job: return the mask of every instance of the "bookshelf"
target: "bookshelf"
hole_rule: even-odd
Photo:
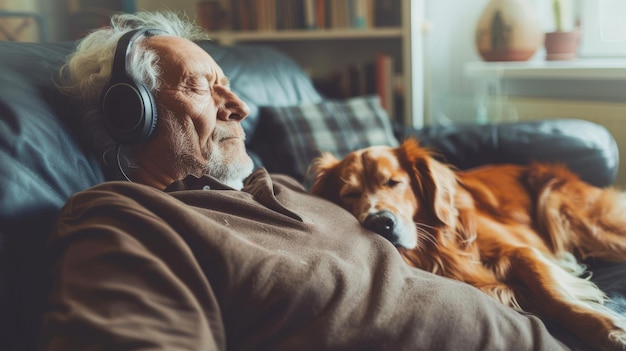
[[[423,127],[423,83],[421,39],[424,8],[423,0],[285,0],[236,0],[222,2],[224,14],[231,20],[225,20],[218,29],[210,28],[209,35],[213,40],[225,45],[243,44],[271,46],[285,53],[297,61],[311,76],[320,90],[329,97],[346,97],[352,95],[379,93],[391,118],[402,124],[417,127]],[[384,79],[388,92],[384,94],[362,80],[364,76],[372,76],[371,72],[354,73],[359,70],[371,70],[373,66],[386,66],[387,75]],[[318,2],[326,2],[325,19],[306,14],[306,8],[313,9]],[[354,87],[355,76],[361,76],[361,85],[368,84],[370,91],[363,86],[354,91],[346,91],[348,86]],[[267,6],[261,14],[253,8],[241,8],[241,3]],[[302,5],[300,9],[286,9],[278,7],[286,3]],[[278,19],[281,12],[292,18],[291,22],[281,23]],[[341,11],[342,20],[332,19],[343,5],[347,11]],[[387,13],[387,18],[379,18],[382,9]],[[356,13],[361,13],[362,19],[355,19]],[[382,57],[386,58],[387,64],[381,64]],[[353,10],[358,6],[362,6],[359,11]],[[203,22],[202,18],[197,18],[199,23]]]

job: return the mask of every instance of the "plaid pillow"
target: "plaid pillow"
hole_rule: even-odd
[[[288,174],[307,185],[306,172],[311,161],[323,152],[330,152],[340,159],[354,150],[374,145],[398,146],[399,142],[394,136],[390,120],[386,112],[381,106],[378,96],[374,95],[341,100],[327,100],[321,103],[279,107],[260,107],[260,121],[250,146],[262,159],[264,165],[270,172]]]

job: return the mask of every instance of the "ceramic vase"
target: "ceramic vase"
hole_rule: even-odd
[[[539,15],[531,0],[490,0],[478,20],[475,33],[476,48],[484,61],[525,61],[531,58],[544,43],[544,35]]]

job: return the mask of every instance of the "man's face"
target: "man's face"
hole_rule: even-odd
[[[179,163],[177,172],[185,173],[177,176],[209,174],[236,187],[252,170],[252,162],[245,150],[245,134],[240,123],[249,113],[248,106],[230,90],[228,80],[221,69],[211,56],[193,42],[180,38],[165,36],[157,36],[146,39],[146,44],[158,53],[162,79],[160,89],[155,95],[155,99],[160,108],[166,112],[160,114],[155,138],[150,142],[155,144],[151,156],[157,157],[156,153],[170,152],[170,162]]]

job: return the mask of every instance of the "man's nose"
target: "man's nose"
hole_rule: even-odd
[[[250,110],[247,104],[232,91],[228,90],[229,91],[225,91],[224,102],[219,118],[226,120],[242,120],[246,118],[249,114]]]

